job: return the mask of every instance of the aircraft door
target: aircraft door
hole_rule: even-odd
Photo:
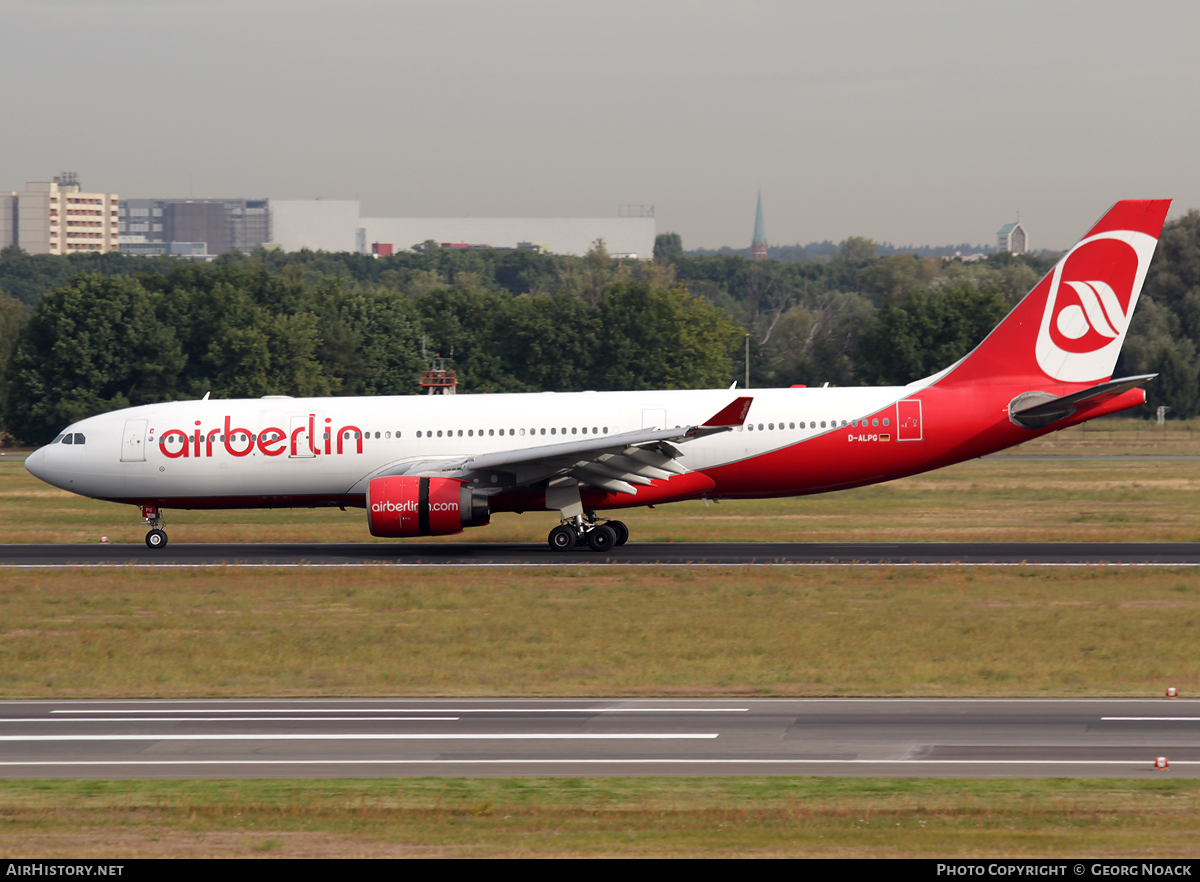
[[[288,451],[289,458],[314,458],[319,441],[314,439],[310,439],[310,433],[314,434],[319,438],[319,434],[316,430],[316,416],[311,414],[304,414],[290,416]]]
[[[897,441],[923,441],[922,413],[921,403],[919,399],[900,400],[897,404]]]
[[[661,408],[647,409],[642,410],[642,428],[646,429],[651,428],[656,428],[660,429],[667,428],[666,423],[666,410]]]
[[[121,462],[134,462],[145,461],[145,439],[148,420],[127,420],[124,425],[121,458]]]

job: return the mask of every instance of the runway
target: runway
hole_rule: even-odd
[[[787,775],[920,777],[1200,777],[1200,700],[846,699],[715,700],[697,699],[498,700],[414,699],[0,702],[0,774],[9,778],[160,778],[490,776],[702,776]],[[1155,769],[1155,757],[1166,756],[1169,768]]]
[[[647,543],[633,542],[600,555],[584,548],[565,553],[552,551],[544,544],[486,543],[218,544],[175,544],[153,551],[140,544],[0,545],[0,568],[88,567],[233,567],[446,567],[681,566],[1149,566],[1200,567],[1200,543]]]

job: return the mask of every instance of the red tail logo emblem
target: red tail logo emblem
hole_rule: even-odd
[[[1074,251],[1065,263],[1057,288],[1052,293],[1055,297],[1054,312],[1050,325],[1050,334],[1054,344],[1065,352],[1080,353],[1097,351],[1122,335],[1128,324],[1133,286],[1138,268],[1138,258],[1132,247],[1121,241],[1106,239],[1092,242]]]
[[[1155,238],[1141,232],[1120,230],[1106,232],[1083,239],[1055,268],[1036,345],[1037,360],[1041,369],[1052,378],[1066,382],[1086,382],[1108,377],[1122,343],[1156,242]]]

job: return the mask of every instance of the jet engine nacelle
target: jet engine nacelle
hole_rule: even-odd
[[[454,479],[401,476],[388,476],[373,479],[369,482],[367,496],[368,521],[371,534],[378,537],[406,537],[457,534],[467,527],[487,525],[490,519],[487,496],[472,490],[467,483]]]

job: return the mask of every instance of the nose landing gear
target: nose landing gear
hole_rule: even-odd
[[[565,552],[584,545],[597,552],[604,552],[625,544],[629,537],[628,527],[620,521],[611,520],[601,523],[593,512],[588,512],[583,516],[566,520],[550,532],[547,545],[554,551]]]
[[[142,506],[143,523],[149,525],[152,529],[146,534],[145,541],[147,546],[151,549],[160,549],[166,546],[168,542],[167,533],[162,528],[165,523],[164,512],[155,506]]]

